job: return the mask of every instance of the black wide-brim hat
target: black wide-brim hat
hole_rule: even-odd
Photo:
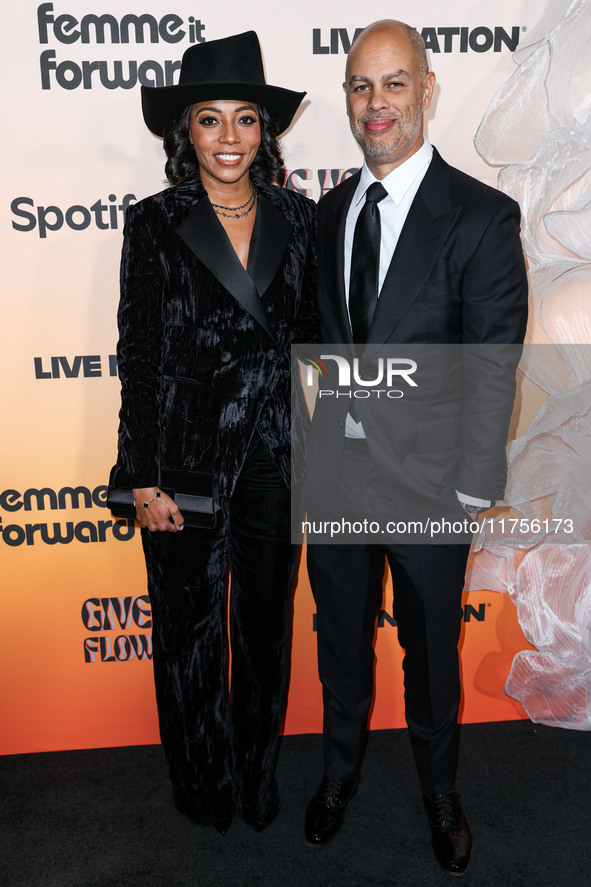
[[[266,84],[260,45],[257,34],[251,31],[216,40],[202,42],[188,48],[183,55],[178,86],[152,87],[141,86],[143,117],[150,131],[158,136],[162,136],[165,126],[178,117],[187,106],[197,102],[221,100],[250,101],[265,107],[271,117],[278,121],[281,133],[288,128],[302,100],[306,94]]]

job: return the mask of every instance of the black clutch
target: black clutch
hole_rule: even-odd
[[[217,479],[213,474],[202,472],[167,469],[162,469],[160,488],[175,501],[183,515],[186,526],[195,527],[213,528],[216,524],[220,508]],[[115,466],[111,471],[107,493],[107,506],[116,518],[136,519],[136,510],[131,489],[117,487],[113,482]]]

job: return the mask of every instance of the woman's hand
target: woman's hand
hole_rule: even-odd
[[[184,526],[184,519],[177,505],[168,495],[157,487],[148,488],[133,488],[133,497],[136,504],[136,517],[142,527],[154,532],[176,532],[182,530]],[[144,507],[143,503],[148,503],[148,507]]]

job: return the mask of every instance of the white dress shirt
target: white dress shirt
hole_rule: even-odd
[[[379,280],[380,291],[395,250],[400,234],[415,196],[431,162],[433,148],[425,138],[420,149],[380,181],[389,194],[378,205],[381,223],[381,234]],[[366,192],[370,185],[379,180],[372,174],[364,161],[359,182],[347,214],[345,231],[344,258],[345,294],[348,306],[352,247],[356,221],[365,203]]]
[[[389,195],[378,203],[381,225],[380,262],[379,266],[378,293],[380,292],[402,229],[415,196],[431,162],[433,149],[431,145],[425,138],[421,147],[418,151],[387,175],[381,182]],[[351,257],[355,226],[358,217],[365,203],[365,197],[368,187],[378,180],[369,169],[364,161],[359,182],[347,214],[345,229],[344,256],[344,280],[347,309],[349,305],[349,289],[351,266]],[[346,421],[346,437],[365,438],[363,426],[348,414]]]

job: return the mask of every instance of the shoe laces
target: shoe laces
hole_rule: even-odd
[[[341,806],[344,799],[346,785],[346,781],[342,780],[332,779],[324,777],[316,795],[317,802],[321,804],[328,804],[334,806]]]
[[[432,805],[432,814],[433,824],[437,824],[439,827],[456,829],[461,827],[462,823],[461,809],[459,803],[459,796],[454,792],[449,792],[445,793],[428,795]]]

